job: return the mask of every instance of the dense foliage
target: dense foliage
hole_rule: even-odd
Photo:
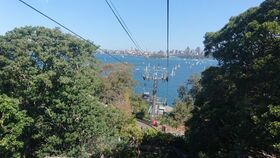
[[[148,105],[147,101],[143,100],[141,96],[134,95],[130,97],[132,112],[132,113],[136,118],[141,119],[148,119],[149,116],[148,111]]]
[[[19,110],[4,111],[4,116],[9,115],[15,116],[13,122],[19,126],[15,132],[11,133],[11,141],[15,142],[14,147],[6,148],[5,141],[6,137],[0,137],[7,152],[13,152],[23,145],[23,150],[20,155],[27,157],[40,157],[58,155],[63,155],[85,157],[106,153],[116,149],[123,143],[133,137],[134,132],[127,137],[121,136],[121,131],[126,131],[136,123],[117,109],[111,106],[106,106],[100,101],[102,88],[99,66],[94,58],[93,54],[97,47],[79,39],[71,35],[62,33],[59,29],[47,29],[43,27],[24,27],[15,29],[0,37],[0,94],[4,94],[11,98],[17,98],[19,106],[17,109],[16,104],[7,101],[1,102],[1,106],[13,108]],[[17,119],[23,117],[26,110],[26,115],[34,120],[23,132],[22,129],[25,125]],[[23,143],[16,142],[16,138],[20,135]],[[124,81],[117,81],[113,83],[117,84]],[[114,88],[118,89],[118,84]]]
[[[134,83],[134,79],[133,81],[132,74],[131,65],[125,64],[127,65],[121,64],[107,64],[103,66],[102,65],[101,76],[101,80],[102,80],[100,92],[100,98],[103,103],[108,105],[112,105],[120,109],[124,112],[130,115],[132,111],[130,103],[130,99],[133,95],[133,90],[132,90]]]
[[[195,104],[196,108],[193,112],[193,117],[186,125],[191,129],[186,133],[188,141],[190,153],[195,157],[199,156],[220,157],[239,157],[250,156],[279,155],[280,151],[280,117],[279,113],[280,97],[280,20],[280,0],[267,0],[258,7],[252,8],[238,16],[232,17],[228,23],[219,31],[206,34],[204,43],[206,56],[210,54],[219,62],[219,67],[212,67],[203,72],[201,81],[200,81],[202,88],[196,96]]]
[[[31,124],[32,120],[31,118],[26,116],[25,111],[19,109],[18,102],[17,100],[9,98],[8,97],[4,95],[0,95],[0,157],[19,157],[21,151],[23,147],[23,142],[20,138],[21,135],[25,127],[26,127]]]
[[[199,92],[201,88],[199,82],[200,77],[196,74],[193,74],[187,81],[185,85],[179,86],[177,90],[178,96],[179,97],[175,99],[173,103],[173,111],[162,116],[160,120],[161,120],[161,124],[165,124],[170,126],[173,127],[183,126],[185,122],[186,121],[190,119],[192,115],[191,113],[193,109],[193,104],[195,95]]]

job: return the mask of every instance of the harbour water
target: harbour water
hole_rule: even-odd
[[[187,79],[189,79],[191,75],[195,74],[199,74],[206,69],[211,66],[217,66],[217,61],[212,59],[189,59],[173,57],[169,57],[169,66],[168,70],[169,74],[169,79],[168,83],[163,81],[159,81],[158,86],[158,96],[164,100],[167,100],[167,105],[172,105],[172,103],[177,96],[177,88],[182,85],[186,85]],[[138,82],[134,88],[134,92],[137,94],[141,94],[144,92],[152,92],[152,81],[144,81],[143,78],[144,71],[146,67],[150,66],[151,69],[154,66],[158,66],[162,68],[166,68],[167,63],[166,58],[147,58],[139,56],[133,56],[113,55],[117,58],[122,61],[133,65],[133,78]],[[104,63],[117,63],[118,61],[106,54],[96,54],[95,57],[100,61]]]

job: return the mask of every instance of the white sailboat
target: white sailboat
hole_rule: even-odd
[[[175,72],[174,67],[171,72],[170,76],[173,77],[175,76]]]

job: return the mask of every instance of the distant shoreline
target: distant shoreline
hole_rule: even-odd
[[[100,52],[96,52],[96,54],[108,54],[118,56],[132,56],[139,57],[154,58],[158,58],[158,59],[162,58],[166,58],[166,56],[154,54],[148,56],[139,54],[124,54],[108,53]],[[212,57],[198,56],[186,56],[174,55],[170,55],[169,58],[174,58],[189,59],[212,59]]]

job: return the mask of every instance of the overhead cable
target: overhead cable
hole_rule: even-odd
[[[97,46],[94,43],[86,39],[77,33],[72,30],[61,23],[54,19],[42,12],[37,9],[26,2],[22,0],[17,0],[22,3],[26,6],[30,8],[40,14],[46,18],[50,20],[58,25],[71,33],[81,39],[87,42],[92,45]],[[116,57],[112,55],[106,51],[100,48],[97,48],[100,50],[111,57],[115,60],[125,65],[126,65],[128,64],[124,62]]]
[[[105,1],[114,15],[118,22],[124,30],[126,34],[127,34],[129,38],[138,50],[139,48],[141,52],[142,51],[141,47],[140,47],[136,41],[135,39],[134,41],[134,39],[130,33],[130,32],[127,26],[124,22],[122,18],[120,17],[122,16],[118,16],[118,14],[117,10],[114,10],[113,5],[113,4],[110,0],[110,2],[107,0],[105,0]]]
[[[167,63],[166,62],[167,69],[166,67],[167,73],[167,78],[169,77],[169,0],[167,0],[167,16],[166,14],[167,18],[167,28],[166,32],[167,30],[166,35],[166,51]],[[167,79],[167,86],[166,92],[167,98],[169,94],[168,95],[169,91],[169,87],[168,89],[169,84],[168,83],[169,83]]]

